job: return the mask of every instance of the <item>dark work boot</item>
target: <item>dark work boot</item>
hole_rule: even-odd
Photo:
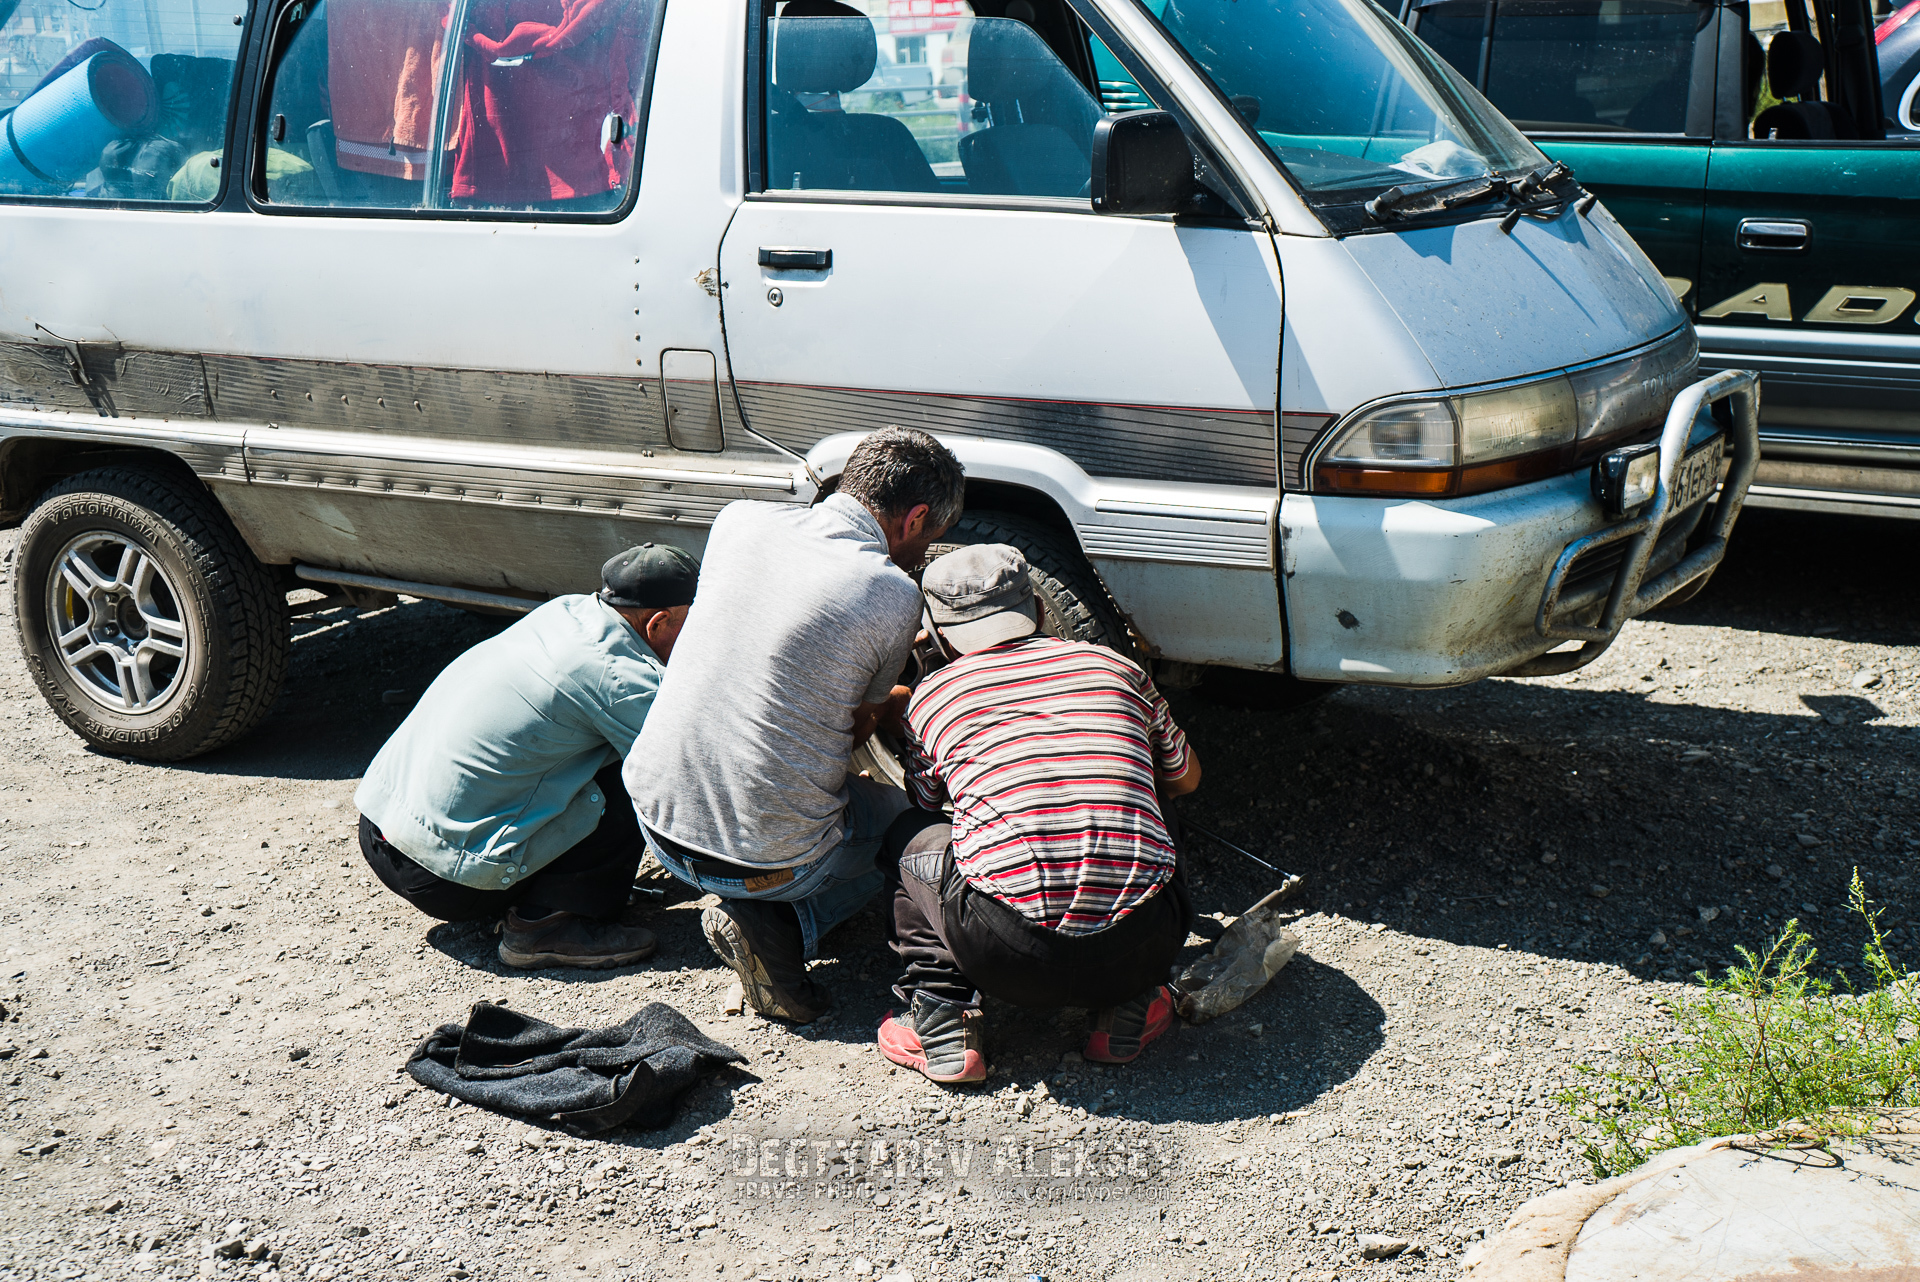
[[[831,1003],[824,989],[807,978],[802,935],[796,911],[789,903],[730,899],[704,909],[701,920],[703,933],[719,958],[736,972],[749,1005],[764,1017],[805,1024],[819,1017]]]
[[[983,1081],[989,1072],[981,1046],[981,1011],[939,1001],[923,991],[916,991],[906,1015],[889,1014],[879,1028],[877,1040],[881,1053],[896,1064],[914,1069],[939,1084],[965,1084]]]
[[[1159,985],[1127,1003],[1095,1012],[1092,1029],[1083,1052],[1084,1058],[1090,1061],[1115,1064],[1131,1062],[1144,1048],[1175,1025],[1176,997],[1167,985]]]
[[[579,914],[555,910],[533,918],[522,917],[517,907],[509,910],[497,954],[504,965],[523,969],[557,967],[603,968],[625,965],[652,956],[658,943],[648,929],[619,922],[602,922]]]

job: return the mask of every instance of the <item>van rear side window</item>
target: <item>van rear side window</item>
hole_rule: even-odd
[[[231,91],[242,32],[235,11],[209,0],[108,0],[89,6],[62,0],[21,0],[17,8],[0,2],[0,114],[0,195],[207,204],[218,198]]]
[[[520,213],[545,219],[570,215],[605,216],[619,212],[637,181],[650,72],[663,0],[298,0],[280,12],[264,120],[263,151],[255,166],[255,193],[266,205],[303,209]],[[462,33],[449,52],[446,31]]]

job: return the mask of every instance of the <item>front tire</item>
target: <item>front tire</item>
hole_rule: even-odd
[[[27,664],[42,694],[62,720],[91,744],[109,752],[151,760],[178,761],[219,748],[251,730],[268,712],[283,683],[291,640],[284,596],[211,497],[194,482],[153,469],[118,465],[76,475],[50,489],[22,526],[13,573],[15,620]]]

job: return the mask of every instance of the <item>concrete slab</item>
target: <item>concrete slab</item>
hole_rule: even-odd
[[[1638,1171],[1600,1184],[1561,1189],[1521,1206],[1502,1231],[1469,1256],[1466,1273],[1471,1282],[1760,1282],[1771,1279],[1920,1282],[1920,1111],[1888,1114],[1874,1134],[1818,1147],[1772,1148],[1769,1141],[1752,1137],[1721,1139],[1659,1155]]]

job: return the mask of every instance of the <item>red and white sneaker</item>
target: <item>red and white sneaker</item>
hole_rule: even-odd
[[[1095,1062],[1119,1064],[1132,1061],[1153,1041],[1174,1027],[1177,998],[1170,986],[1159,985],[1127,1003],[1095,1012],[1093,1027],[1083,1051],[1083,1058]]]
[[[980,1044],[981,1012],[939,1001],[916,990],[910,1007],[904,1016],[889,1012],[879,1029],[877,1039],[879,1050],[892,1062],[915,1070],[939,1084],[966,1084],[985,1080],[989,1071]]]

